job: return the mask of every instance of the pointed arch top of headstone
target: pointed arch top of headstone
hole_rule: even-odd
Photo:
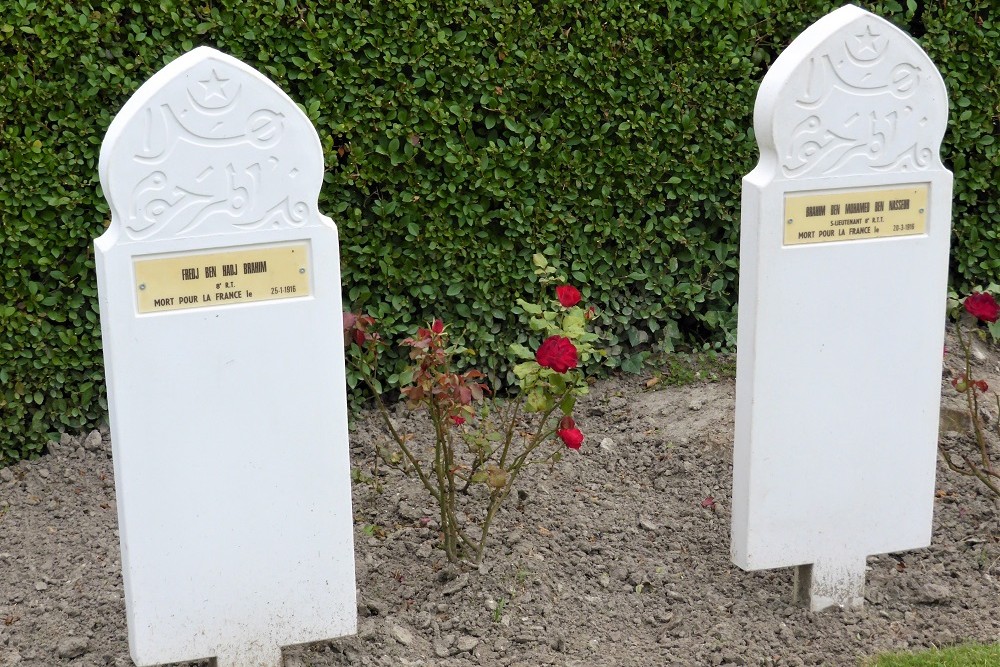
[[[763,80],[755,103],[754,126],[763,164],[772,166],[775,177],[791,179],[917,171],[943,168],[939,153],[947,121],[947,92],[939,72],[921,47],[909,36],[889,22],[858,7],[849,4],[834,11],[812,24],[777,58]]]
[[[198,47],[168,64],[138,89],[111,123],[100,151],[100,181],[112,210],[111,231],[122,241],[140,241],[232,233],[252,229],[276,229],[321,224],[317,204],[323,176],[323,155],[318,135],[308,118],[284,92],[262,74],[241,61],[208,47]]]

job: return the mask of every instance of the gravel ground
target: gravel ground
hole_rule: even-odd
[[[450,566],[437,548],[431,501],[417,482],[383,466],[372,481],[373,448],[381,433],[373,414],[360,415],[352,432],[352,463],[362,475],[354,490],[359,622],[358,636],[285,649],[285,667],[344,665],[536,666],[765,665],[853,665],[876,652],[946,645],[969,640],[1000,641],[1000,505],[973,482],[939,466],[933,544],[927,549],[869,557],[865,608],[814,614],[792,604],[792,570],[744,573],[729,562],[729,506],[734,385],[731,380],[646,390],[647,374],[600,381],[576,410],[588,440],[554,467],[537,468],[522,484],[523,493],[500,512],[487,564],[477,568]],[[62,437],[43,458],[0,469],[0,666],[129,666],[109,435],[106,430]],[[959,362],[946,356],[943,386],[946,429],[961,428],[961,405],[947,381]],[[978,364],[991,385],[1000,387],[997,350],[983,346]],[[399,419],[409,429],[420,429],[422,422],[400,411]],[[961,439],[963,434],[949,429],[942,438]]]

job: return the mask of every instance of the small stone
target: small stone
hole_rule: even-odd
[[[638,520],[639,526],[643,529],[652,532],[659,530],[659,526],[651,521],[647,518],[640,514]]]
[[[435,655],[440,658],[445,658],[449,656],[451,652],[449,647],[441,640],[434,641],[433,647]]]
[[[968,342],[971,354],[975,359],[981,362],[986,360],[989,355],[989,351],[985,342],[977,339],[975,336],[969,336]]]
[[[409,646],[413,644],[414,640],[414,636],[410,631],[403,627],[392,623],[389,630],[390,636],[399,643],[405,646]]]
[[[419,545],[416,551],[417,556],[424,559],[428,558],[432,555],[433,551],[433,543],[429,542],[424,542]]]
[[[4,482],[10,482],[14,480],[14,475],[10,468],[4,467],[6,468],[0,468],[0,479]]]
[[[933,583],[927,583],[919,588],[917,596],[919,602],[925,604],[931,604],[944,603],[951,599],[952,595],[951,589],[944,585]]]
[[[102,443],[102,437],[100,431],[96,430],[92,430],[85,439],[83,445],[86,450],[97,451],[101,449]]]
[[[387,611],[387,605],[376,599],[366,599],[360,599],[357,606],[358,614],[362,617],[381,616],[385,616]]]
[[[641,570],[634,570],[629,573],[627,580],[627,582],[634,587],[643,586],[650,583],[650,581],[646,573]]]
[[[35,582],[34,587],[36,591],[42,591],[47,590],[48,586],[46,582],[42,581],[39,581]]]
[[[693,411],[700,411],[703,406],[703,401],[700,399],[694,399],[689,403],[688,408]]]
[[[609,573],[601,573],[599,576],[599,581],[600,585],[604,588],[609,588],[611,579]]]
[[[602,439],[599,446],[602,451],[611,453],[615,451],[615,443],[613,439],[607,437]]]
[[[70,637],[60,642],[57,648],[57,656],[64,659],[71,659],[79,657],[89,650],[89,641],[83,637]]]
[[[442,595],[448,596],[457,593],[466,587],[469,582],[469,573],[463,573],[442,589]]]
[[[38,474],[41,478],[45,479],[49,478],[50,474],[48,470],[44,468],[39,468],[38,470]]]
[[[425,516],[423,512],[417,508],[409,504],[404,501],[400,501],[397,508],[398,514],[404,519],[411,521],[417,521]]]
[[[10,649],[10,651],[5,653],[0,651],[0,664],[13,667],[14,665],[18,665],[22,663],[22,657],[18,651],[14,649]]]
[[[478,646],[479,642],[478,638],[470,636],[463,636],[457,640],[455,647],[458,652],[471,652]]]
[[[960,409],[952,407],[946,406],[941,408],[940,412],[939,429],[939,434],[946,435],[952,432],[958,433],[970,431],[972,427],[972,423],[967,410],[964,408]]]
[[[357,637],[364,641],[376,638],[376,632],[375,623],[369,620],[365,620],[358,623]]]
[[[81,446],[75,452],[75,457],[82,460],[86,458],[86,452],[85,448]]]

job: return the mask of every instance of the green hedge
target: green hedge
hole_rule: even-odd
[[[750,120],[757,86],[771,60],[806,26],[840,3],[815,0],[682,0],[550,2],[396,0],[361,4],[308,0],[236,1],[8,0],[0,12],[0,280],[0,461],[39,454],[49,433],[91,427],[104,418],[105,406],[91,241],[107,223],[108,209],[99,192],[96,167],[100,143],[111,118],[142,82],[174,57],[200,44],[213,45],[263,71],[302,105],[320,132],[329,164],[320,208],[335,218],[341,231],[345,304],[378,317],[392,336],[436,316],[453,323],[471,349],[470,362],[505,378],[507,344],[527,339],[514,302],[535,296],[529,256],[537,251],[559,258],[588,301],[601,308],[599,323],[610,345],[609,365],[634,369],[647,349],[689,342],[729,347],[734,343],[740,177],[757,161]],[[1000,278],[997,144],[999,35],[986,10],[991,0],[918,1],[862,3],[917,36],[942,70],[951,90],[953,114],[944,154],[956,173],[954,280],[958,288]]]

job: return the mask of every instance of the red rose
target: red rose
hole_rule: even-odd
[[[562,306],[568,308],[578,304],[582,297],[579,290],[573,286],[569,285],[564,285],[556,287],[556,294],[559,301]]]
[[[435,334],[439,334],[443,333],[444,327],[443,321],[439,319],[435,319],[432,324],[431,329]]]
[[[539,365],[549,368],[559,373],[563,373],[577,366],[577,351],[574,345],[568,338],[561,336],[551,336],[544,341],[536,352],[535,358]]]
[[[557,431],[558,436],[562,439],[567,448],[578,450],[580,449],[584,438],[584,436],[579,429],[565,429]]]
[[[996,322],[1000,314],[1000,308],[991,294],[987,293],[978,292],[970,295],[964,300],[964,307],[966,311],[980,320],[988,322]]]
[[[456,426],[459,426],[465,423],[465,418],[455,415],[451,415],[450,418]]]

